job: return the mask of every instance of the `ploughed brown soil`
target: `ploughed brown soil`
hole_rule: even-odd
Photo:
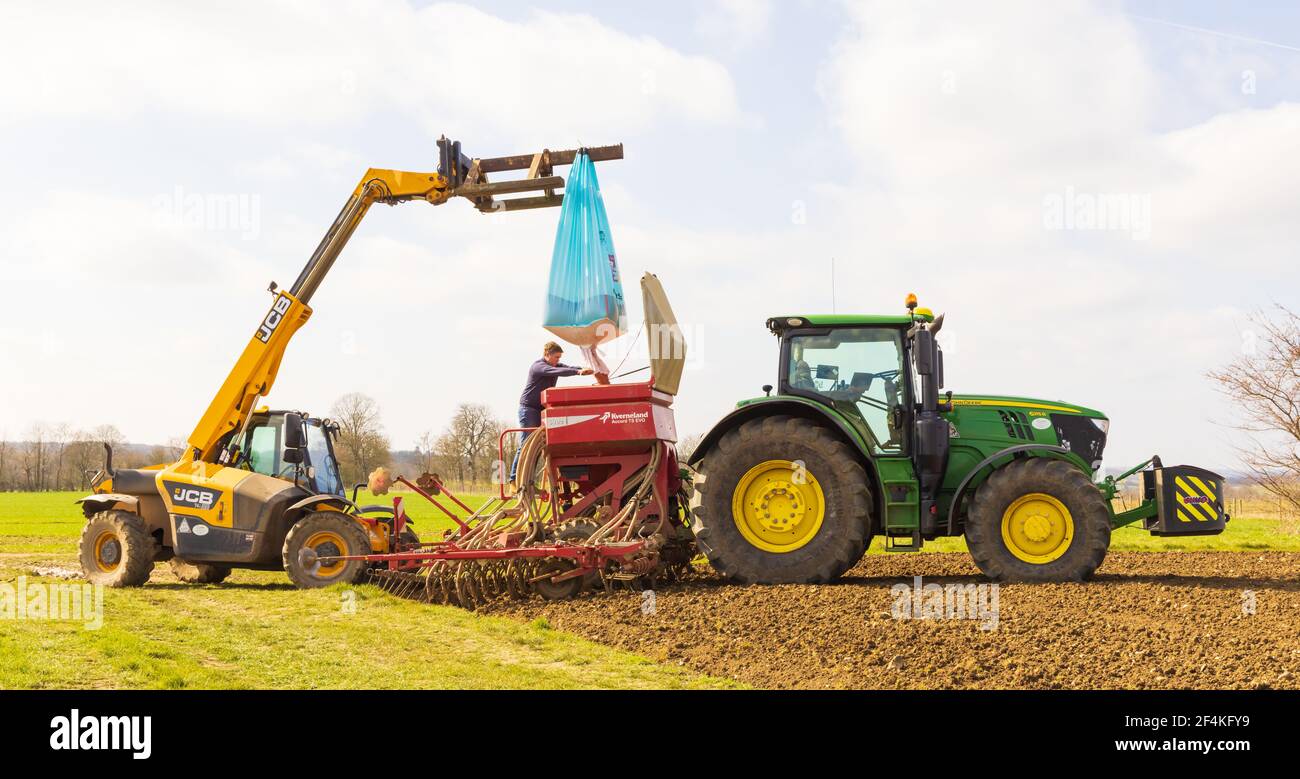
[[[891,614],[900,598],[891,588],[921,575],[923,584],[955,585],[986,584],[966,554],[869,555],[839,583],[831,585],[738,586],[723,583],[709,571],[688,583],[664,587],[655,593],[654,613],[643,614],[643,594],[629,591],[590,594],[568,602],[500,602],[488,611],[527,620],[544,617],[551,626],[665,662],[773,688],[1298,688],[1300,673],[1300,553],[1265,552],[1137,553],[1111,553],[1092,582],[1077,584],[1006,584],[999,587],[997,628],[980,619],[897,619]],[[1245,612],[1253,591],[1254,615]]]

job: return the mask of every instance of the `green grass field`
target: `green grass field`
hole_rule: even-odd
[[[71,492],[20,493],[0,493],[0,554],[75,553],[75,544],[83,523],[80,508],[74,502],[84,493]],[[1286,524],[1276,519],[1232,518],[1225,533],[1215,536],[1190,537],[1182,539],[1153,537],[1136,525],[1115,530],[1110,548],[1117,551],[1239,551],[1269,549],[1284,551],[1300,551],[1300,533],[1288,530]],[[453,527],[452,521],[419,496],[409,495],[405,503],[406,511],[423,537]],[[943,552],[966,551],[964,539],[952,538],[927,542],[924,551]],[[357,500],[360,505],[392,505],[392,494],[383,497],[362,493]],[[473,509],[489,497],[486,493],[459,496]],[[870,549],[871,553],[883,553],[883,543],[878,537]]]
[[[553,630],[543,623],[529,624],[395,598],[371,586],[304,591],[294,589],[282,572],[237,571],[222,585],[186,585],[175,581],[165,564],[158,566],[149,585],[137,589],[104,590],[103,626],[91,631],[75,621],[0,620],[0,688],[707,688],[740,686],[732,681],[702,676]],[[54,582],[31,574],[32,565],[77,568],[76,545],[82,522],[76,493],[0,493],[0,582],[16,588],[20,575],[32,582]],[[451,522],[417,497],[406,509],[422,531],[450,526]],[[391,504],[391,498],[364,497],[358,502]],[[475,496],[466,502],[476,507],[485,496]]]
[[[105,591],[103,627],[88,631],[78,622],[6,620],[0,632],[0,688],[162,687],[166,688],[287,687],[569,688],[573,687],[662,688],[735,686],[732,682],[700,676],[549,629],[548,625],[523,623],[393,598],[370,586],[307,591],[293,589],[282,572],[237,571],[222,586],[180,585],[161,564],[148,587]],[[82,523],[76,493],[0,493],[0,583],[15,586],[19,576],[44,582],[29,571],[35,564],[76,569],[76,545]],[[1127,551],[1242,550],[1268,549],[1300,551],[1300,536],[1277,519],[1239,518],[1221,536],[1161,540],[1132,527],[1115,531],[1111,549]],[[407,511],[425,537],[453,524],[419,497],[407,501]],[[965,551],[962,539],[945,539],[925,545],[927,551]],[[362,496],[359,502],[391,505],[391,497]],[[487,496],[466,496],[466,503],[476,508]],[[883,552],[879,538],[870,552]]]

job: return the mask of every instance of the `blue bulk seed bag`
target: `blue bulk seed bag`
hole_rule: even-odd
[[[554,248],[544,318],[544,327],[564,341],[579,346],[593,346],[616,338],[626,330],[626,309],[616,255],[594,165],[585,152],[580,152],[573,162],[565,188]]]

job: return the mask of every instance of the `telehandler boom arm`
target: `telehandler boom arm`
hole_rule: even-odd
[[[379,201],[390,205],[419,199],[437,206],[456,196],[469,198],[479,210],[486,213],[556,206],[562,202],[563,178],[553,174],[553,167],[572,163],[580,151],[586,151],[593,161],[622,159],[622,144],[578,150],[550,151],[486,159],[469,159],[460,152],[460,143],[439,138],[440,160],[438,172],[424,173],[371,168],[367,171],[289,290],[278,290],[273,281],[270,290],[276,295],[271,307],[188,439],[183,461],[215,461],[226,435],[243,427],[258,399],[270,393],[290,339],[312,314],[310,300],[371,206]],[[512,170],[528,170],[526,178],[489,183],[487,174]],[[497,200],[496,195],[543,191],[541,196]]]

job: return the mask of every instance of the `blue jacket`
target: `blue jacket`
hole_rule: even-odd
[[[555,386],[559,378],[579,374],[582,369],[577,367],[561,364],[554,366],[549,365],[544,359],[538,359],[530,366],[526,383],[520,398],[520,406],[535,409],[541,409],[541,395],[544,390]]]

